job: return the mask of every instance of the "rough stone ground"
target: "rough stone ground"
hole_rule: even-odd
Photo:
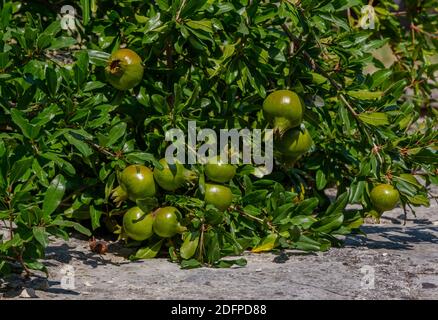
[[[37,278],[24,282],[17,277],[0,280],[0,298],[17,298],[35,295],[42,299],[438,299],[438,204],[433,198],[431,208],[417,208],[416,217],[408,213],[407,225],[403,226],[403,211],[399,208],[385,214],[380,224],[366,224],[361,228],[368,236],[347,236],[344,248],[335,248],[323,253],[286,252],[274,254],[244,254],[249,264],[242,268],[220,269],[202,268],[182,271],[177,264],[170,263],[165,259],[155,259],[130,263],[123,258],[123,249],[115,243],[110,245],[110,252],[103,256],[91,253],[86,239],[73,238],[68,242],[54,241],[47,251],[49,279]],[[61,270],[67,265],[73,266],[75,275],[75,289],[62,289],[61,282],[64,276]],[[365,280],[374,273],[374,283]],[[23,286],[30,289],[23,293]]]

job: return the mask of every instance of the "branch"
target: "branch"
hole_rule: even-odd
[[[307,51],[303,49],[302,51],[304,56],[309,62],[311,64],[312,68],[318,70],[323,76],[327,78],[334,88],[335,88],[339,91],[343,91],[343,87],[338,82],[333,79],[331,75],[316,62],[310,55]],[[358,118],[358,114],[351,105],[343,93],[339,93],[339,97],[357,121],[357,122],[361,121]],[[292,34],[288,27],[283,23],[281,26],[284,31],[292,42],[293,42],[295,46],[298,46],[300,40]],[[366,135],[375,148],[376,145],[370,135],[366,127],[363,125],[363,129]],[[382,164],[384,160],[377,154]]]
[[[310,55],[307,51],[303,49],[302,51],[304,56],[308,60],[312,67],[314,69],[318,70],[323,76],[327,78],[332,85],[338,90],[342,90],[342,86],[335,81],[328,73],[328,72],[321,67]],[[293,41],[295,46],[299,48],[299,39],[293,35],[285,24],[280,25],[291,41]]]
[[[175,21],[178,22],[180,21],[180,15],[186,3],[186,0],[183,0],[181,4],[180,8],[179,8],[175,18]]]
[[[340,97],[341,99],[353,115],[355,117],[359,116],[358,115],[349,103],[343,94],[340,94]]]

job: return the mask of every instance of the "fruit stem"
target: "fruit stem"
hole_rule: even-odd
[[[187,228],[184,226],[179,225],[177,228],[177,232],[179,233],[183,233],[183,232],[187,231]]]

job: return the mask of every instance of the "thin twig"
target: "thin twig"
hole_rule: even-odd
[[[233,209],[240,213],[242,215],[248,218],[259,222],[260,223],[264,224],[265,222],[264,220],[256,217],[249,214],[248,214],[239,208],[235,206],[234,205]]]
[[[351,105],[349,103],[343,94],[341,94],[339,95],[341,99],[349,110],[353,115],[355,117],[359,116],[358,115]]]
[[[180,20],[180,15],[186,3],[186,0],[183,0],[179,9],[176,15],[175,20],[177,22],[181,21]]]
[[[203,223],[201,226],[201,233],[199,243],[199,249],[198,260],[201,260],[199,261],[203,262],[203,258],[204,240],[204,236],[205,226]]]
[[[307,60],[308,60],[312,67],[314,69],[318,70],[322,75],[326,77],[333,86],[338,90],[342,90],[342,86],[335,81],[311,56],[306,50],[302,50],[303,54]],[[299,39],[292,34],[286,24],[282,24],[281,26],[291,41],[293,41],[296,47],[299,47]]]
[[[10,213],[9,224],[9,232],[10,240],[14,239],[13,238],[13,213]]]
[[[437,39],[438,39],[438,34],[434,33],[430,33],[413,24],[412,22],[410,26],[411,28],[411,30],[420,33],[422,33],[432,38]]]

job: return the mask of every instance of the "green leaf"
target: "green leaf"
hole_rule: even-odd
[[[278,235],[274,233],[271,233],[262,240],[260,244],[259,244],[251,250],[251,252],[256,253],[268,251],[272,251],[276,245],[277,243]]]
[[[115,143],[122,137],[123,137],[126,131],[127,124],[125,122],[121,122],[119,123],[113,127],[111,129],[108,135],[108,139],[105,145],[106,146],[111,146]]]
[[[422,195],[417,195],[410,197],[408,196],[407,198],[409,203],[416,206],[423,206],[428,207],[430,206],[430,202],[428,198],[426,196]]]
[[[316,185],[318,190],[322,190],[326,186],[327,182],[324,171],[320,169],[319,169],[316,174]]]
[[[6,69],[6,68],[10,63],[9,53],[7,52],[3,52],[1,53],[0,54],[0,70],[2,69]]]
[[[198,247],[200,237],[200,233],[198,231],[194,232],[188,232],[184,234],[184,240],[182,246],[181,244],[180,252],[181,258],[186,259],[190,259],[195,253]]]
[[[328,81],[329,80],[325,77],[317,73],[311,72],[310,73],[311,77],[312,75],[312,80],[315,84],[320,85]]]
[[[14,163],[10,171],[10,173],[9,180],[11,185],[15,182],[21,179],[31,166],[33,161],[33,158],[25,158],[19,160]]]
[[[321,245],[319,242],[308,237],[303,235],[301,235],[298,241],[293,244],[293,248],[298,249],[296,250],[311,251],[320,251],[321,249]]]
[[[81,5],[82,13],[83,24],[86,25],[89,23],[90,19],[90,8],[91,10],[90,4],[90,0],[80,0]]]
[[[57,74],[55,70],[51,68],[47,68],[45,74],[48,89],[51,96],[55,96],[57,92],[58,84]]]
[[[40,227],[36,226],[31,229],[36,240],[45,248],[47,247],[49,243],[49,239],[47,235],[46,231],[44,227]]]
[[[89,145],[84,142],[79,140],[74,137],[69,133],[65,133],[64,135],[67,141],[77,149],[84,157],[88,157],[93,154],[93,150],[89,147]]]
[[[185,260],[181,261],[181,268],[184,269],[188,269],[197,268],[202,266],[201,262],[195,259],[188,259],[190,260]]]
[[[66,183],[65,179],[63,175],[57,175],[52,181],[45,194],[42,208],[44,215],[49,215],[53,213],[60,204],[65,192],[66,187]]]
[[[116,175],[113,171],[108,177],[107,182],[105,185],[105,202],[107,203],[113,189],[113,187],[116,177]]]
[[[309,215],[313,213],[314,209],[318,206],[319,202],[319,201],[316,197],[312,197],[304,200],[298,204],[298,205],[294,211],[294,213],[301,215]]]
[[[325,215],[330,215],[338,213],[342,213],[346,206],[348,202],[349,193],[347,192],[345,192],[339,196],[336,200],[336,201],[331,204],[327,209],[325,213]]]
[[[205,248],[207,259],[209,264],[213,264],[220,259],[221,256],[219,242],[218,234],[214,230],[210,230],[206,235],[205,233]]]
[[[77,43],[76,39],[75,39],[71,37],[58,37],[53,40],[50,47],[49,46],[48,50],[58,50],[63,48],[67,48],[72,46],[76,44]]]
[[[87,50],[89,57],[90,63],[96,65],[96,66],[105,67],[107,64],[110,57],[110,54],[106,52],[94,50]]]
[[[229,268],[235,265],[242,267],[246,266],[247,264],[247,260],[243,258],[238,258],[240,259],[225,260],[221,260],[217,261],[214,265],[214,267],[219,268]]]
[[[102,211],[98,210],[92,205],[90,205],[90,216],[92,225],[92,229],[94,230],[100,227],[100,220],[102,213]]]
[[[7,25],[8,26],[10,21],[12,17],[12,2],[8,2],[10,1],[6,2],[3,2],[3,7],[0,13],[0,18],[1,16],[0,23],[1,29],[6,30]]]
[[[358,90],[354,91],[347,91],[347,94],[352,97],[361,100],[371,100],[380,98],[383,96],[383,92],[379,91],[372,92],[367,90]]]
[[[385,69],[375,72],[372,76],[372,89],[376,88],[379,86],[384,82],[389,79],[393,71],[391,70]]]
[[[20,127],[24,136],[30,139],[35,139],[39,134],[41,127],[37,125],[30,124],[27,119],[24,118],[22,113],[18,110],[16,109],[12,109],[11,112],[12,120],[16,125]]]
[[[438,152],[433,150],[429,148],[415,148],[408,150],[408,152],[409,158],[418,163],[425,163],[429,164],[436,165],[438,164]]]
[[[141,152],[133,152],[126,155],[126,158],[129,163],[140,164],[144,164],[145,162],[149,162],[153,164],[154,167],[160,169],[162,171],[163,167],[158,161],[153,154]]]
[[[299,226],[303,228],[303,229],[307,229],[311,227],[314,223],[318,221],[318,220],[308,215],[297,215],[299,216],[295,216],[290,219],[289,218],[289,222],[296,226]]]
[[[185,22],[187,26],[193,29],[199,29],[204,31],[208,33],[213,33],[212,24],[211,20],[203,19],[205,20],[197,20],[199,21],[192,20],[188,20]]]
[[[52,225],[54,225],[66,227],[72,227],[77,231],[87,236],[91,236],[91,232],[85,227],[78,223],[71,221],[57,219],[52,222]]]
[[[25,264],[28,268],[34,270],[38,270],[43,271],[47,273],[47,271],[46,267],[42,262],[36,261],[26,261]]]
[[[339,228],[342,224],[344,220],[344,216],[343,216],[342,212],[336,212],[330,216],[326,217],[324,217],[318,222],[314,224],[311,228],[318,232],[323,232],[328,233]]]
[[[363,195],[365,190],[366,185],[366,181],[361,180],[356,183],[351,185],[349,192],[349,200],[351,203],[355,203],[359,202]]]
[[[155,257],[159,252],[161,248],[164,239],[160,239],[160,240],[152,244],[142,248],[138,250],[135,254],[135,255],[130,256],[130,260],[151,259]]]
[[[386,114],[381,112],[371,112],[369,113],[364,113],[358,114],[358,118],[365,123],[375,126],[388,125],[389,123],[388,119]]]
[[[90,81],[85,84],[83,91],[86,92],[87,92],[102,88],[106,86],[106,84],[102,82],[98,81]]]

